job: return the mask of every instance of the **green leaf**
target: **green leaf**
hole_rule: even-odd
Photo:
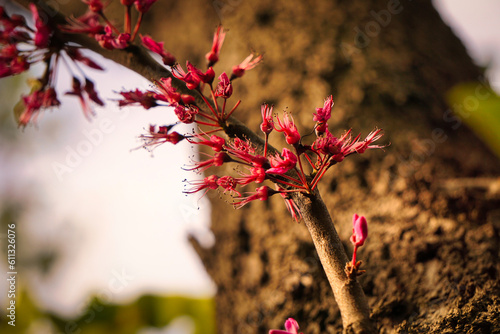
[[[483,140],[488,147],[500,158],[500,96],[495,93],[490,87],[480,82],[471,82],[457,85],[450,89],[447,95],[447,101],[457,116],[474,131],[479,138]]]

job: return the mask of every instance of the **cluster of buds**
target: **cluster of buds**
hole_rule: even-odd
[[[121,0],[120,2],[124,7],[124,24],[122,30],[118,29],[106,16],[104,12],[105,6],[101,0],[82,0],[88,7],[87,12],[80,17],[69,20],[69,24],[61,27],[63,31],[70,33],[86,34],[92,37],[104,48],[112,50],[115,49],[123,49],[130,45],[136,37],[142,22],[145,13],[149,11],[151,7],[157,0]],[[132,8],[135,8],[139,15],[132,32],[131,15]]]
[[[233,93],[232,82],[261,61],[262,56],[249,55],[241,64],[234,66],[230,78],[225,72],[219,75],[217,86],[212,85],[216,74],[212,67],[219,59],[219,54],[226,34],[220,25],[215,32],[211,51],[207,53],[207,71],[202,71],[188,61],[185,70],[178,64],[172,65],[172,75],[185,83],[186,87],[198,95],[205,104],[201,107],[196,104],[194,95],[182,95],[173,87],[171,78],[164,78],[156,82],[155,89],[144,91],[137,90],[121,92],[123,99],[119,101],[120,106],[133,105],[140,105],[147,109],[159,106],[171,106],[180,123],[193,123],[210,129],[200,134],[182,135],[172,130],[176,124],[158,127],[151,126],[149,134],[141,136],[147,149],[166,142],[175,144],[184,139],[193,144],[205,146],[212,150],[213,154],[201,153],[207,158],[201,161],[196,161],[186,169],[200,173],[205,172],[211,167],[218,167],[230,163],[237,164],[236,175],[210,175],[201,180],[192,182],[186,193],[206,192],[210,190],[220,189],[233,196],[233,204],[237,209],[255,200],[263,201],[276,194],[280,194],[293,218],[299,222],[302,214],[291,197],[293,193],[309,194],[314,191],[327,169],[352,154],[365,152],[367,149],[383,147],[372,144],[382,136],[381,129],[375,129],[363,141],[359,135],[353,138],[350,130],[336,138],[328,129],[328,121],[332,114],[333,96],[326,97],[323,107],[317,108],[314,115],[316,139],[309,145],[302,143],[302,138],[290,112],[285,112],[281,118],[273,112],[273,107],[265,104],[261,107],[262,122],[260,128],[265,137],[263,152],[259,150],[248,140],[237,138],[227,140],[215,134],[225,129],[226,122],[242,101],[238,100],[230,110],[226,106]],[[290,148],[283,148],[281,154],[270,148],[268,142],[272,131],[281,132]],[[243,192],[239,189],[250,184],[258,185],[255,191]],[[163,51],[162,44],[149,49],[161,55]],[[265,181],[275,184],[272,188]]]
[[[69,72],[73,73],[69,60],[79,72],[83,73],[78,64],[82,64],[93,69],[102,70],[100,66],[92,60],[82,54],[78,47],[53,41],[54,29],[41,17],[35,4],[30,4],[31,13],[34,24],[34,29],[28,26],[25,19],[18,15],[8,15],[3,7],[0,7],[0,78],[19,74],[28,70],[34,63],[44,63],[46,67],[44,74],[36,80],[30,80],[31,90],[29,95],[23,96],[16,110],[16,118],[20,126],[25,126],[30,122],[36,120],[41,110],[47,108],[56,107],[60,105],[55,86],[57,68],[61,62],[66,66]],[[98,96],[93,82],[84,75],[80,80],[74,73],[72,89],[65,94],[78,97],[84,111],[84,115],[88,118],[93,115],[92,102],[102,106],[103,102]]]

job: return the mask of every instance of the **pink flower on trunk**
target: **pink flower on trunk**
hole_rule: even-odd
[[[134,91],[128,91],[120,92],[123,98],[123,99],[118,101],[120,107],[137,104],[140,104],[146,110],[151,108],[157,106],[156,99],[151,92],[143,92],[138,89]]]
[[[140,36],[143,46],[145,47],[149,50],[161,56],[162,60],[165,65],[170,66],[174,65],[176,61],[176,58],[172,54],[165,50],[163,42],[158,42],[154,41],[151,37],[147,35],[143,36],[142,35]]]
[[[367,222],[365,217],[354,214],[353,217],[353,234],[350,239],[354,246],[351,266],[351,275],[354,269],[356,272],[359,268],[359,264],[356,261],[357,253],[357,249],[363,245],[367,237],[368,231]]]
[[[353,234],[351,238],[351,242],[357,247],[362,246],[364,243],[367,237],[368,231],[366,218],[363,216],[359,216],[358,214],[354,214],[353,217]]]
[[[264,103],[261,107],[261,113],[263,121],[260,126],[261,131],[266,134],[270,134],[272,132],[274,128],[273,123],[274,125],[273,118],[273,114],[272,116],[273,110],[273,106],[270,106]]]
[[[231,83],[226,73],[224,71],[219,77],[219,82],[216,89],[215,96],[217,97],[221,97],[225,99],[227,99],[231,96],[233,92],[233,88]]]
[[[259,200],[262,201],[267,200],[269,196],[271,196],[277,192],[266,186],[262,186],[262,187],[257,188],[255,192],[246,192],[250,196],[244,197],[240,197],[236,199],[240,200],[232,204],[238,209],[244,206],[250,202],[255,200]]]
[[[82,0],[88,7],[90,11],[97,13],[101,13],[104,6],[101,1],[102,0]]]
[[[135,6],[138,12],[143,13],[147,12],[150,8],[157,0],[136,0],[135,2]]]
[[[253,56],[255,55],[251,54],[241,63],[233,67],[232,72],[231,80],[235,78],[242,77],[244,74],[246,70],[248,70],[252,69],[260,63],[260,62],[263,58],[263,56],[261,55],[252,60]]]
[[[179,79],[186,83],[187,88],[193,90],[198,88],[200,84],[201,80],[197,75],[190,71],[186,73],[183,69],[179,64],[172,66],[172,75],[178,79]],[[188,66],[188,70],[190,64],[191,63],[187,62]]]
[[[189,194],[195,193],[201,191],[201,190],[205,190],[205,191],[202,197],[211,189],[216,189],[219,187],[218,183],[219,177],[215,175],[211,175],[211,176],[206,177],[202,180],[200,180],[189,182],[193,186],[190,190],[184,191],[184,193]]]
[[[298,160],[297,156],[287,148],[284,148],[282,152],[283,159],[278,155],[269,158],[270,163],[272,167],[265,172],[271,174],[283,174],[287,172],[295,167]]]
[[[296,320],[292,318],[288,318],[285,323],[285,327],[286,331],[280,330],[271,330],[270,329],[269,334],[298,334],[299,326]]]
[[[278,125],[274,124],[274,127],[276,131],[280,132],[284,132],[285,136],[286,142],[291,145],[297,144],[300,141],[301,137],[294,123],[293,118],[288,112],[285,112],[283,118],[283,122],[278,118],[277,117]]]
[[[51,32],[49,28],[40,17],[38,10],[35,4],[31,3],[30,8],[35,25],[36,30],[34,38],[35,47],[36,46],[39,48],[44,48],[49,45],[50,37]]]
[[[149,130],[149,135],[141,135],[140,138],[146,143],[142,146],[145,148],[151,147],[153,149],[161,144],[169,142],[175,145],[176,144],[185,138],[185,137],[177,132],[169,132],[173,127],[173,125],[165,126],[159,126],[158,131],[154,125],[150,125]]]
[[[313,114],[313,120],[317,122],[315,130],[317,135],[318,136],[322,135],[327,129],[327,121],[330,119],[331,115],[331,111],[334,104],[332,95],[331,95],[325,100],[323,108],[316,108],[316,113]]]
[[[186,139],[191,143],[205,145],[210,147],[216,152],[221,152],[225,144],[225,139],[222,138],[216,135],[214,135],[210,136],[210,140],[207,140],[203,135],[196,133],[192,136],[193,138]],[[196,138],[200,141],[196,141],[192,139]]]
[[[208,67],[210,67],[214,65],[219,59],[219,54],[223,43],[225,38],[226,33],[225,33],[223,28],[220,24],[217,28],[216,32],[214,34],[213,43],[211,51],[205,56],[208,61]]]

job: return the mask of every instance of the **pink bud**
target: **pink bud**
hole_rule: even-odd
[[[351,238],[351,242],[356,246],[358,247],[363,245],[367,237],[368,231],[366,218],[363,216],[359,216],[355,213],[353,216],[353,234]]]

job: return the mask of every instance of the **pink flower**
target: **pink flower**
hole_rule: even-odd
[[[196,133],[192,135],[194,137],[200,140],[201,141],[195,141],[191,138],[187,138],[190,143],[205,145],[206,145],[210,147],[216,152],[221,152],[225,144],[225,139],[222,138],[216,135],[211,135],[210,140],[204,139],[206,138],[202,135]]]
[[[185,170],[189,171],[196,170],[201,173],[202,172],[211,167],[218,167],[223,165],[223,163],[232,161],[232,159],[224,152],[217,152],[212,158],[201,162],[196,162],[194,166]]]
[[[135,6],[138,12],[143,13],[147,12],[150,8],[157,0],[136,0],[135,2]]]
[[[89,10],[93,12],[98,13],[102,12],[103,7],[104,7],[101,1],[102,0],[82,0],[82,2],[86,4],[89,8]]]
[[[322,137],[318,137],[313,144],[313,147],[321,152],[321,153],[329,155],[333,155],[337,154],[341,152],[342,141],[335,137],[327,129]],[[343,138],[351,132],[349,130]]]
[[[93,37],[98,34],[102,34],[105,33],[105,27],[99,23],[99,15],[93,12],[89,11],[75,20],[75,18],[68,18],[69,25],[61,26],[60,25],[60,29],[65,32],[74,33],[84,33],[88,34]]]
[[[295,220],[295,221],[299,222],[302,218],[302,216],[300,210],[293,200],[290,196],[290,194],[286,192],[281,188],[277,185],[276,186],[276,190],[279,192],[283,199],[285,203],[287,209]]]
[[[269,107],[269,105],[265,104],[264,103],[261,107],[261,113],[263,121],[260,126],[261,131],[266,134],[270,134],[273,130],[274,129],[273,124],[274,124],[273,119],[273,113],[272,115],[273,110],[273,106]]]
[[[224,189],[225,194],[228,190],[231,194],[233,193],[237,194],[240,198],[242,194],[235,190],[236,187],[238,183],[237,180],[230,176],[222,176],[224,177],[220,177],[217,181],[217,184]]]
[[[84,91],[86,92],[91,101],[101,106],[104,106],[104,102],[100,99],[95,89],[94,83],[90,80],[86,78],[85,81]]]
[[[111,50],[116,49],[123,49],[127,47],[131,38],[130,34],[126,33],[120,33],[117,37],[113,35],[112,29],[109,25],[105,27],[105,34],[96,34],[95,37],[96,40],[103,48]]]
[[[237,178],[237,182],[242,185],[246,185],[250,183],[254,182],[258,184],[263,183],[266,178],[266,176],[265,169],[261,167],[254,167],[249,169],[250,173],[249,175],[240,172],[241,177]]]
[[[287,148],[284,148],[282,152],[283,159],[278,155],[269,158],[272,168],[268,169],[265,173],[272,174],[283,174],[287,172],[295,167],[298,160],[297,156]]]
[[[365,138],[365,140],[360,142],[356,140],[355,141],[355,142],[349,146],[349,149],[347,153],[346,151],[346,155],[348,154],[355,153],[359,153],[359,154],[363,153],[367,150],[365,149],[378,148],[382,148],[385,146],[377,145],[370,145],[375,141],[376,141],[382,137],[383,136],[382,129],[377,129],[373,131]]]
[[[70,58],[74,61],[77,61],[91,68],[99,70],[104,70],[102,67],[89,58],[85,56],[82,55],[82,54],[77,48],[73,47],[68,47],[67,49],[66,47],[66,52]]]
[[[226,33],[225,33],[223,28],[220,24],[214,34],[213,43],[211,51],[205,56],[208,61],[208,67],[210,67],[214,65],[219,59],[219,54],[223,43],[225,38]]]
[[[329,118],[330,120],[331,114],[331,110],[334,104],[332,95],[331,95],[325,100],[323,108],[316,108],[316,113],[313,114],[313,121],[320,122],[327,122]]]
[[[274,124],[274,127],[276,131],[280,132],[284,132],[285,136],[286,142],[291,145],[297,144],[300,141],[301,137],[294,123],[293,118],[288,112],[285,112],[283,118],[283,122],[278,118],[277,117],[278,123],[278,125]],[[279,129],[278,127],[279,124]]]
[[[154,148],[162,144],[167,142],[171,143],[175,145],[176,144],[185,138],[185,137],[176,132],[169,132],[173,127],[173,125],[165,126],[160,126],[157,131],[155,125],[150,125],[149,130],[149,135],[141,135],[140,137],[145,143],[142,147],[150,147]]]
[[[353,234],[350,239],[354,246],[352,260],[351,264],[345,268],[348,268],[346,272],[349,276],[358,271],[360,263],[356,262],[357,253],[357,249],[363,245],[367,237],[368,231],[367,222],[365,217],[354,214],[353,217]],[[364,271],[360,271],[358,275],[362,273]]]
[[[171,83],[172,82],[172,78],[161,78],[160,80],[155,82],[160,93],[154,95],[155,98],[169,103],[174,104],[178,103],[181,99],[181,94],[177,92],[176,88],[173,87]]]
[[[210,84],[211,85],[215,77],[215,73],[212,67],[209,67],[206,72],[204,72],[200,70],[193,65],[188,61],[187,62],[187,70],[199,79],[201,82]]]
[[[138,89],[133,91],[120,92],[124,99],[118,101],[120,107],[136,104],[140,104],[143,108],[148,109],[157,106],[156,100],[151,92],[143,92]]]
[[[22,100],[25,106],[24,110],[19,117],[18,121],[20,126],[26,126],[30,121],[35,120],[39,111],[42,106],[43,102],[43,98],[44,92],[37,90],[27,96],[22,96]]]
[[[366,218],[363,216],[359,216],[355,213],[353,216],[353,234],[351,237],[351,242],[357,247],[359,247],[363,245],[367,237],[368,231]]]
[[[199,77],[190,71],[187,72],[187,73],[183,70],[181,66],[177,64],[172,67],[172,75],[178,79],[179,79],[186,83],[187,88],[193,90],[198,88],[200,84],[201,81]],[[189,68],[190,63],[188,62],[187,63]]]
[[[225,148],[230,154],[248,164],[250,164],[256,167],[261,167],[268,162],[267,158],[263,156],[256,154],[255,149],[249,141],[244,141],[238,138],[237,138]]]
[[[319,136],[323,134],[327,129],[327,121],[330,119],[331,115],[331,110],[334,104],[333,99],[334,98],[330,95],[325,101],[323,108],[316,108],[316,113],[313,114],[313,120],[317,122],[315,130],[316,131],[316,135]]]
[[[198,192],[202,190],[205,190],[203,196],[211,189],[217,189],[219,185],[218,184],[219,177],[215,175],[211,175],[211,176],[206,177],[202,180],[199,180],[190,182],[190,184],[194,186],[190,189],[183,192],[189,194]]]
[[[299,326],[297,322],[297,321],[292,318],[288,318],[285,323],[285,327],[286,331],[280,330],[271,330],[270,329],[269,334],[298,334]]]
[[[252,60],[253,56],[255,55],[251,54],[241,63],[233,67],[232,72],[231,80],[235,78],[242,77],[244,74],[246,70],[248,70],[252,69],[260,63],[260,62],[263,58],[263,56],[261,55]]]
[[[174,110],[175,113],[178,118],[182,123],[189,124],[194,123],[196,114],[198,114],[198,110],[194,108],[181,106],[182,105],[177,105]]]
[[[219,77],[219,82],[216,89],[215,96],[220,97],[227,99],[232,95],[233,89],[232,85],[226,73],[224,71]]]
[[[277,192],[275,191],[270,188],[266,186],[262,186],[262,187],[257,188],[255,192],[246,192],[250,196],[245,197],[241,197],[237,198],[238,201],[233,203],[234,206],[238,209],[244,206],[250,202],[254,200],[259,200],[263,201],[268,199],[269,196],[271,196]]]
[[[38,14],[38,9],[35,4],[31,3],[30,7],[32,14],[33,19],[35,23],[36,32],[33,40],[35,44],[38,48],[46,48],[49,44],[50,36],[51,32],[49,28],[40,17],[39,12]]]
[[[142,35],[140,36],[143,46],[145,47],[149,50],[161,56],[162,60],[165,65],[170,66],[174,65],[176,61],[175,57],[170,53],[164,49],[164,43],[162,42],[158,42],[154,41],[151,37],[147,35],[143,36]]]
[[[84,114],[84,115],[89,121],[95,114],[95,113],[90,105],[89,100],[87,94],[85,94],[85,87],[81,85],[80,81],[75,77],[73,77],[73,82],[72,86],[73,90],[65,93],[67,95],[73,95],[78,97],[82,107]]]

